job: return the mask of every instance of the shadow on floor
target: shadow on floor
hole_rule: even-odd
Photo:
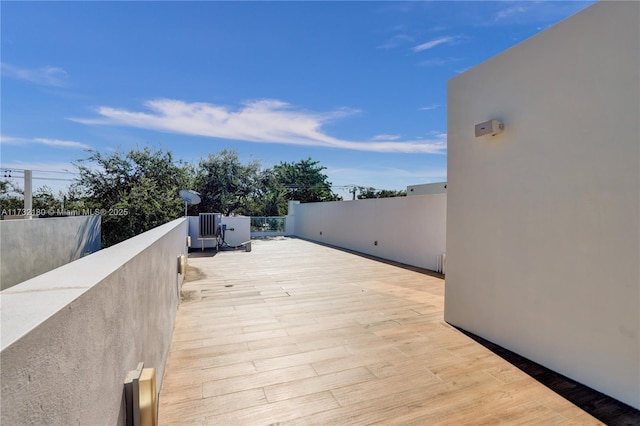
[[[188,257],[191,258],[211,257],[215,256],[218,252],[215,248],[206,248],[203,250],[199,248],[190,248],[188,253]]]
[[[461,332],[518,368],[525,373],[599,420],[608,425],[640,425],[640,411],[633,408],[615,399],[601,393],[551,370],[495,344],[462,329],[455,327]]]
[[[297,237],[286,237],[289,238],[296,238],[316,244],[355,255],[365,258],[401,268],[442,279],[445,279],[445,275],[431,270],[398,262],[371,255],[337,246],[313,240]]]

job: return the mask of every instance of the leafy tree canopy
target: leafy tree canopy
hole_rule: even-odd
[[[286,189],[280,183],[278,179],[278,175],[273,168],[262,170],[258,175],[258,181],[252,201],[251,210],[251,216],[281,216],[286,215],[287,211]]]
[[[10,214],[17,209],[21,209],[24,207],[24,203],[21,189],[19,189],[15,183],[11,181],[0,181],[0,212],[7,212],[7,214]]]
[[[313,161],[310,157],[306,160],[302,160],[295,163],[282,162],[274,167],[279,185],[283,188],[285,200],[297,200],[303,202],[320,202],[341,200],[342,198],[331,191],[331,182],[327,182],[328,176],[321,172],[327,168],[319,165],[319,161]]]
[[[22,215],[24,207],[24,191],[19,185],[12,181],[0,181],[0,212],[6,212],[11,215],[15,214]],[[55,196],[52,189],[46,185],[36,189],[32,195],[32,206],[33,212],[48,212],[52,211],[57,212],[63,209],[65,199],[65,194],[60,192]]]
[[[184,204],[177,193],[181,189],[192,189],[200,193],[201,203],[188,207],[188,214],[193,215],[203,212],[218,212],[225,215],[268,216],[282,216],[287,214],[287,201],[315,202],[334,201],[343,199],[331,190],[331,183],[323,172],[326,168],[310,158],[296,162],[282,162],[272,168],[262,169],[259,161],[241,162],[235,150],[226,149],[202,159],[196,166],[175,160],[171,152],[147,147],[107,153],[90,150],[87,158],[74,162],[79,176],[66,194],[60,193],[56,197],[48,187],[37,189],[33,195],[33,208],[78,212],[82,214],[102,214],[102,247],[108,247],[179,217],[184,213]],[[23,209],[23,191],[12,182],[0,182],[0,206],[6,209]],[[357,187],[360,199],[400,196],[406,195],[405,191],[377,190],[373,188]]]
[[[360,199],[382,198],[397,197],[405,196],[407,195],[405,190],[381,190],[370,187],[356,187],[358,193],[357,198]]]
[[[257,160],[246,164],[241,163],[235,150],[224,150],[216,154],[210,154],[207,158],[200,161],[195,180],[195,188],[201,195],[202,203],[196,206],[199,212],[218,212],[227,215],[234,214],[251,215],[252,196],[256,193],[256,188],[260,180],[260,164]]]
[[[189,167],[183,163],[175,162],[171,153],[145,147],[144,149],[132,150],[126,153],[120,152],[105,154],[91,150],[89,157],[75,163],[79,176],[72,189],[78,198],[83,197],[84,207],[102,215],[102,243],[105,248],[179,217],[183,214],[183,204],[178,195],[178,191],[189,184]]]

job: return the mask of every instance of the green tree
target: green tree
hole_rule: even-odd
[[[406,190],[387,190],[383,189],[381,190],[370,187],[356,187],[358,193],[357,198],[360,199],[383,198],[396,197],[406,196]]]
[[[200,161],[195,181],[195,187],[201,196],[201,203],[197,207],[198,212],[217,212],[226,215],[234,214],[251,215],[254,202],[254,195],[260,182],[260,164],[257,160],[246,164],[241,163],[235,150],[226,149],[216,154],[210,154],[207,158]]]
[[[49,211],[51,210],[56,211],[61,209],[61,200],[60,193],[57,198],[53,193],[51,188],[45,185],[39,188],[33,192],[32,199],[32,206],[34,210],[45,211]]]
[[[313,161],[310,157],[306,160],[302,160],[295,163],[282,162],[274,167],[279,184],[285,189],[284,200],[297,200],[303,202],[320,202],[341,200],[342,198],[331,191],[331,182],[327,182],[328,176],[321,172],[327,168],[319,165],[319,161]]]
[[[38,212],[44,212],[39,214],[49,214],[56,215],[63,210],[70,210],[69,206],[65,205],[69,195],[60,190],[56,196],[50,186],[44,185],[33,191],[32,198],[32,207],[34,216]],[[17,211],[21,213],[24,208],[24,193],[23,189],[13,182],[8,181],[0,182],[0,211],[11,212]]]
[[[118,152],[106,154],[91,150],[88,158],[75,162],[79,175],[72,189],[77,204],[81,198],[83,206],[102,215],[102,240],[103,247],[111,246],[181,216],[183,212],[183,203],[178,195],[178,191],[189,184],[189,167],[184,163],[174,161],[172,153],[146,147],[142,149],[133,149],[126,153]]]
[[[67,192],[62,194],[62,202],[64,206],[64,211],[69,211],[75,214],[81,214],[85,210],[90,209],[89,204],[91,204],[91,200],[87,199],[84,195],[84,190],[77,185],[72,185]]]
[[[0,181],[0,215],[11,214],[16,210],[24,208],[24,200],[22,191],[13,181]]]
[[[275,170],[271,168],[263,170],[258,174],[258,181],[254,192],[252,196],[251,211],[251,216],[281,216],[286,215],[287,211],[286,189],[282,186],[278,180],[278,176]]]

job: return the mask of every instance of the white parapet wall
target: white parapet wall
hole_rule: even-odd
[[[438,259],[446,250],[446,194],[429,195],[315,203],[305,203],[294,205],[295,235],[299,237],[426,269],[436,270]]]
[[[445,320],[628,404],[640,409],[640,94],[640,2],[602,1],[449,81],[448,92],[448,147],[447,268]],[[475,137],[474,125],[493,119],[504,122],[504,131],[494,136]]]
[[[77,216],[69,217],[34,219],[0,220],[0,291],[78,259],[99,250],[101,246],[101,216]]]
[[[34,424],[49,425],[125,425],[124,380],[128,371],[135,369],[139,361],[156,369],[158,391],[161,385],[170,344],[183,276],[178,273],[178,256],[186,254],[187,220],[179,219],[0,292],[0,312],[2,329],[0,363],[1,402],[0,425]]]
[[[413,185],[409,185],[406,190],[407,196],[423,195],[432,194],[437,194],[446,193],[447,182],[438,182],[436,183],[423,184]]]

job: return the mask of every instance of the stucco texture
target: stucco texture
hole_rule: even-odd
[[[2,392],[1,424],[125,425],[125,413],[123,385],[126,374],[140,363],[156,368],[158,390],[161,384],[172,334],[182,276],[177,273],[177,256],[186,253],[187,221],[178,219],[141,235],[40,276],[2,292],[2,328],[13,331],[3,335],[0,368]]]
[[[101,216],[78,216],[57,218],[6,220],[0,221],[0,286],[2,290],[95,252],[101,249]]]
[[[640,409],[640,124],[640,2],[601,1],[501,54],[450,80],[448,90],[448,147],[447,266],[445,320],[489,340],[630,405]],[[504,132],[494,136],[475,138],[473,125],[495,118],[505,124]]]

